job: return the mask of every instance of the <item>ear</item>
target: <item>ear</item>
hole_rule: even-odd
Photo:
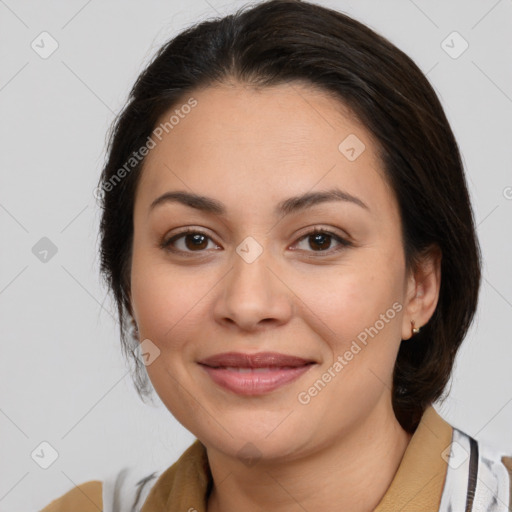
[[[420,328],[428,322],[433,314],[437,305],[439,295],[441,279],[441,264],[442,254],[439,246],[431,246],[417,259],[417,263],[410,269],[406,284],[406,298],[404,306],[404,313],[402,323],[402,339],[409,339],[413,335],[411,322],[414,322],[416,328]]]

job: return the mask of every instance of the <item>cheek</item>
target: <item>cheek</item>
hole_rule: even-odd
[[[165,333],[172,329],[185,314],[187,309],[188,288],[181,283],[177,275],[172,277],[169,266],[157,261],[154,255],[142,249],[138,250],[135,245],[132,262],[131,279],[131,290],[132,302],[139,326],[139,330],[144,337],[149,338],[156,343],[163,341]]]
[[[401,292],[402,286],[399,269],[388,266],[381,268],[374,259],[373,264],[366,264],[340,267],[338,270],[313,277],[299,279],[295,288],[304,305],[304,314],[311,318],[315,317],[323,323],[323,329],[328,339],[338,340],[333,343],[339,345],[340,350],[361,332],[373,325],[380,319],[382,314],[387,318],[386,327],[396,324],[392,328],[397,329],[399,324],[396,320],[398,307],[392,305],[402,300]]]
[[[156,392],[178,420],[187,426],[189,414],[199,414],[196,404],[187,390],[190,386],[183,386],[188,381],[184,363],[192,358],[193,344],[189,343],[191,338],[197,338],[200,316],[204,317],[204,303],[206,290],[202,290],[206,285],[196,274],[178,272],[165,262],[157,261],[154,255],[134,251],[132,267],[132,301],[142,340],[148,339],[158,347],[160,354],[145,368]]]
[[[185,344],[191,334],[206,317],[205,309],[209,302],[209,293],[214,287],[218,279],[206,270],[199,270],[199,267],[182,267],[178,268],[162,260],[162,258],[141,250],[140,252],[134,251],[132,267],[132,280],[131,289],[133,306],[142,336],[151,340],[162,350],[179,350]]]

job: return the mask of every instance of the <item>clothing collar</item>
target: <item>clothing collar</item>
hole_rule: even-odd
[[[450,445],[453,433],[453,429],[437,412],[431,404],[425,411],[419,424],[408,445],[398,469],[387,491],[376,508],[373,512],[394,512],[402,510],[413,512],[438,511],[448,465],[442,454]]]

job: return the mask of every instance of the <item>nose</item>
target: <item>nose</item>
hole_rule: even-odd
[[[265,250],[256,260],[249,262],[235,253],[233,260],[233,266],[219,284],[220,290],[214,306],[214,314],[216,321],[229,327],[247,331],[256,331],[285,324],[290,318],[293,310],[292,293],[280,275],[278,267]]]

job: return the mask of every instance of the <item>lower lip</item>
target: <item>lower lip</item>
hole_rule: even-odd
[[[278,368],[261,371],[240,372],[237,370],[229,370],[225,368],[213,368],[205,365],[201,365],[215,383],[235,393],[242,395],[261,395],[272,391],[280,387],[297,379],[311,368],[314,364],[310,364],[292,368]]]

